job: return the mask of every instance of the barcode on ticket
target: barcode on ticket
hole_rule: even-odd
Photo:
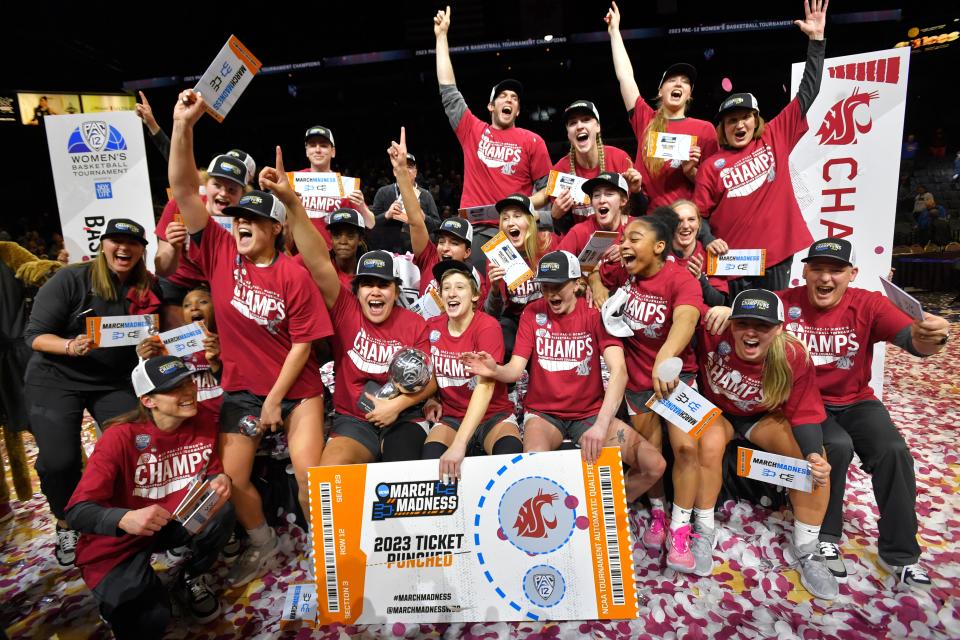
[[[600,483],[603,519],[609,567],[612,599],[614,605],[624,605],[625,597],[621,562],[617,532],[617,522],[611,471],[610,466],[599,466],[598,473]]]
[[[334,528],[331,483],[321,483],[319,487],[320,491],[321,515],[321,524],[323,539],[323,553],[327,598],[327,610],[331,613],[340,613],[338,580],[334,536]]]

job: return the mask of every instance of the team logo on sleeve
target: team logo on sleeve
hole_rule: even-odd
[[[879,93],[875,91],[867,93],[861,92],[856,87],[852,94],[834,104],[826,114],[822,123],[816,134],[819,138],[819,145],[840,145],[857,144],[857,134],[867,134],[872,128],[872,119],[869,112],[869,102],[879,99]]]

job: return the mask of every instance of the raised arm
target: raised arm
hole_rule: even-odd
[[[805,19],[794,22],[809,39],[806,62],[797,96],[802,113],[806,114],[819,92],[825,55],[825,44],[824,35],[826,14],[829,0],[804,0]]]
[[[407,165],[407,148],[405,138],[405,127],[401,127],[399,143],[392,141],[388,153],[403,203],[409,226],[411,246],[415,255],[422,253],[427,246],[430,240],[425,218],[413,185]]]
[[[332,307],[340,293],[341,284],[330,256],[329,248],[319,232],[310,221],[298,196],[291,187],[284,170],[281,147],[277,146],[276,151],[276,167],[264,167],[259,174],[259,182],[262,189],[271,191],[286,206],[288,228],[303,258],[304,263],[321,292],[327,307]]]
[[[194,125],[204,112],[204,100],[200,94],[188,89],[180,93],[175,105],[168,172],[168,178],[173,196],[182,214],[184,223],[189,233],[196,233],[204,229],[210,217],[199,194],[200,181],[193,153],[193,133]]]
[[[604,19],[608,26],[608,33],[610,37],[611,47],[615,73],[618,80],[621,94],[625,107],[628,111],[633,109],[640,94],[639,89],[635,80],[633,68],[619,29],[620,23],[620,13],[617,5],[614,1]]]
[[[448,34],[451,21],[451,9],[449,4],[444,11],[438,11],[434,19],[434,31],[436,39],[436,64],[438,83],[441,85],[455,85],[456,81],[452,64],[449,53]]]

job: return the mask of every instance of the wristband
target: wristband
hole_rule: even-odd
[[[70,349],[71,344],[76,341],[74,340],[76,339],[67,339],[65,345],[65,355],[69,356],[73,356],[77,354],[71,354]]]

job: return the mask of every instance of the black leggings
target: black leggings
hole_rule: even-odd
[[[55,517],[62,520],[65,516],[65,508],[79,481],[82,470],[81,441],[80,436],[84,409],[88,410],[101,427],[108,420],[136,408],[138,400],[129,388],[106,391],[73,391],[27,384],[25,390],[29,408],[30,427],[39,448],[35,466],[41,483],[41,488]]]

